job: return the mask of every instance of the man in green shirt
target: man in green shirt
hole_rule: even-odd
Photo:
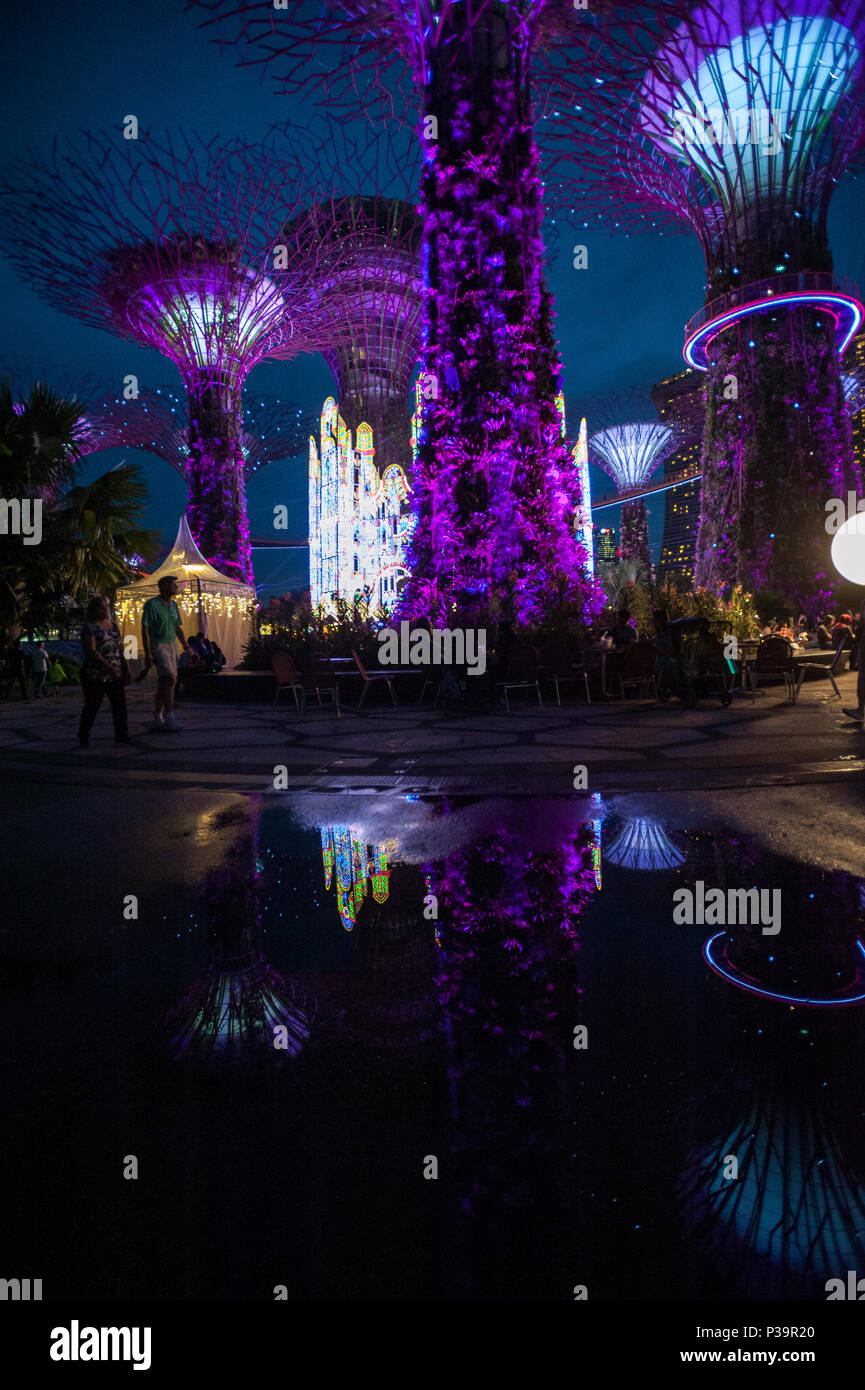
[[[159,595],[150,599],[145,603],[142,616],[142,635],[145,660],[145,672],[152,665],[156,666],[157,680],[155,716],[149,730],[174,732],[181,729],[174,716],[173,707],[177,673],[177,640],[192,659],[192,655],[182,630],[182,616],[174,598],[179,588],[176,576],[164,576],[159,581]]]

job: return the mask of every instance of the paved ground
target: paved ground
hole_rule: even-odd
[[[289,702],[276,711],[266,705],[187,702],[179,712],[184,732],[174,735],[145,733],[153,693],[134,686],[129,692],[131,747],[114,747],[108,707],[99,714],[88,751],[78,750],[76,732],[81,696],[71,689],[56,698],[0,705],[0,767],[7,777],[98,786],[164,786],[252,792],[273,789],[275,767],[286,767],[285,787],[324,790],[394,787],[402,790],[555,793],[573,790],[575,764],[587,766],[589,790],[609,792],[717,789],[801,784],[805,782],[865,782],[865,732],[844,717],[840,706],[855,704],[855,675],[841,676],[842,701],[827,697],[828,681],[806,683],[796,706],[789,706],[775,688],[760,694],[756,702],[737,696],[727,711],[714,699],[694,710],[642,701],[544,706],[516,703],[511,713],[452,715],[416,705],[368,705],[361,715],[349,707],[339,722],[328,709],[312,709],[302,724]]]

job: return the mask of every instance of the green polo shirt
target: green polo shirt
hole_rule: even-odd
[[[144,606],[142,617],[142,625],[149,630],[151,643],[156,644],[172,644],[176,642],[178,628],[182,628],[182,616],[176,603],[172,598],[167,605],[159,596],[148,599]]]

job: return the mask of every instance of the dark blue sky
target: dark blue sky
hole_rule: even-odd
[[[292,119],[291,106],[256,69],[237,69],[230,51],[220,51],[196,25],[196,12],[184,13],[182,0],[79,0],[72,4],[23,7],[5,23],[4,82],[0,91],[0,161],[47,145],[58,135],[73,136],[82,129],[119,129],[125,114],[136,114],[142,127],[182,127],[206,134],[263,136],[274,122]],[[629,237],[581,233],[558,218],[560,250],[549,275],[556,300],[570,430],[577,429],[576,412],[594,397],[622,386],[646,386],[681,369],[682,324],[701,304],[704,270],[696,240],[690,237]],[[174,366],[153,351],[141,349],[48,308],[0,260],[0,300],[3,306],[0,367],[23,358],[90,373],[115,391],[131,371],[147,386],[179,382]],[[271,533],[273,505],[285,502],[303,533],[306,521],[306,457],[268,466],[252,479],[248,493],[252,533]],[[845,183],[837,191],[829,224],[837,271],[865,283],[865,249],[861,236],[865,207],[865,184],[861,180]],[[311,356],[287,363],[264,363],[254,369],[249,383],[317,411],[334,384],[322,358]],[[185,502],[185,484],[168,465],[131,450],[125,456],[145,462],[151,491],[148,521],[170,543]],[[256,553],[256,577],[266,593],[307,584],[306,552]],[[88,461],[85,477],[97,474],[125,455],[108,450]],[[589,269],[573,270],[570,246],[587,238]],[[659,546],[664,498],[649,506],[654,547]],[[46,257],[70,254],[61,244],[45,248]],[[609,491],[609,482],[599,473],[595,490]],[[604,524],[617,524],[618,512],[604,512]]]

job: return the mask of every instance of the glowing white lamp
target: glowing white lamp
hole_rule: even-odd
[[[865,586],[865,512],[857,512],[854,516],[850,517],[836,532],[831,545],[831,560],[839,574],[844,578],[855,584]]]

